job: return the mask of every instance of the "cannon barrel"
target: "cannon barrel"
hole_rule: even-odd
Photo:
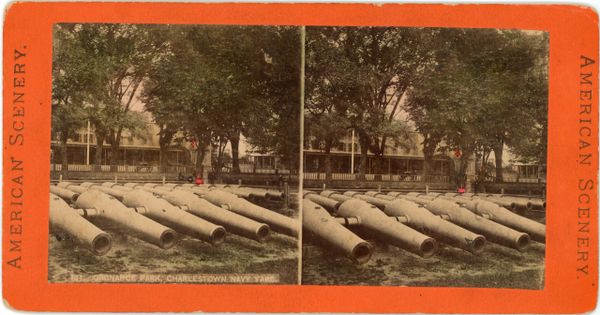
[[[531,203],[532,209],[541,210],[546,208],[546,203],[544,200],[536,198],[532,198],[529,200]]]
[[[471,199],[477,199],[484,200],[495,203],[496,204],[500,206],[504,207],[513,211],[517,211],[519,209],[517,205],[512,201],[508,199],[499,198],[494,196],[478,196]]]
[[[147,191],[140,189],[133,189],[125,192],[126,188],[120,188],[124,191],[122,203],[129,207],[143,207],[147,210],[144,215],[181,233],[213,244],[218,244],[224,241],[226,232],[224,228],[193,215],[171,204],[166,200],[157,197]]]
[[[234,194],[239,197],[245,198],[247,199],[256,198],[257,196],[250,193],[249,191],[240,189],[234,189],[227,187],[223,188],[220,188],[221,190]],[[258,198],[261,198],[261,196],[258,196]],[[265,198],[267,197],[262,197]]]
[[[50,194],[49,218],[51,226],[67,233],[73,237],[86,248],[96,255],[104,255],[110,250],[112,242],[110,235],[100,229],[82,217],[76,210],[72,208],[63,200],[56,195]]]
[[[489,195],[489,197],[493,197],[502,200],[508,201],[515,204],[516,208],[519,210],[531,210],[532,208],[532,204],[529,199],[516,197],[501,195],[497,196],[493,195]]]
[[[257,198],[275,200],[282,200],[284,196],[283,192],[258,188],[246,187],[242,187],[229,185],[225,190],[246,198]]]
[[[473,201],[461,203],[465,208],[482,215],[487,215],[491,220],[525,233],[529,234],[532,239],[539,242],[545,243],[546,231],[545,225],[514,213],[505,208],[484,200],[473,200]]]
[[[325,190],[320,193],[320,195],[325,197],[333,199],[338,201],[341,202],[352,199],[352,197],[345,195],[339,193],[335,191]]]
[[[388,192],[387,195],[396,198],[401,198],[413,201],[418,203],[421,204],[426,201],[430,201],[436,198],[432,196],[415,192],[411,192],[405,195],[401,193],[397,192]]]
[[[383,193],[373,191],[369,191],[365,193],[366,196],[377,197],[377,198],[386,200],[390,201],[395,199],[397,198],[390,195],[387,195]]]
[[[134,209],[127,207],[115,198],[97,189],[90,189],[82,192],[75,202],[75,205],[80,208],[96,208],[99,212],[99,216],[108,220],[125,231],[140,239],[165,249],[174,246],[177,238],[175,231],[160,224],[140,214]]]
[[[484,236],[472,232],[445,220],[413,202],[401,199],[395,199],[391,201],[375,197],[360,195],[353,195],[357,198],[375,205],[383,209],[384,213],[390,216],[405,216],[409,218],[406,224],[416,229],[428,231],[426,233],[430,234],[435,238],[440,240],[448,244],[465,250],[475,254],[479,253],[484,247],[486,240]]]
[[[171,191],[167,191],[154,188],[154,192],[160,194],[162,198],[175,205],[180,206],[186,206],[189,212],[195,215],[214,223],[224,226],[228,232],[261,242],[269,235],[270,229],[268,225],[256,221],[219,207],[199,197],[193,193],[188,191],[178,189]]]
[[[308,199],[304,199],[303,204],[303,228],[312,234],[315,238],[337,251],[342,253],[356,263],[361,264],[366,263],[371,258],[372,252],[372,247],[369,243],[362,239],[340,224],[322,207]]]
[[[336,212],[338,207],[339,207],[340,203],[339,201],[314,193],[310,192],[306,193],[306,191],[304,194],[304,198],[312,201],[324,207],[329,211],[332,212]]]
[[[74,202],[79,196],[79,194],[70,190],[56,186],[52,185],[50,187],[50,192],[55,195],[61,197],[61,198],[70,202]]]
[[[254,220],[268,224],[272,230],[294,237],[298,237],[299,233],[299,222],[291,218],[253,204],[246,200],[228,192],[215,189],[213,189],[206,192],[203,196],[203,198],[218,206],[226,205],[230,210],[236,213],[247,217]]]
[[[425,207],[436,215],[449,215],[450,221],[465,228],[475,232],[480,233],[485,236],[487,240],[522,251],[529,244],[530,238],[528,234],[517,231],[498,223],[494,222],[476,214],[452,201],[437,198],[437,199],[426,202]]]

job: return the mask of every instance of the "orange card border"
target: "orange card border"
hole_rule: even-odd
[[[394,313],[411,312],[468,313],[568,313],[589,311],[596,306],[598,270],[597,156],[598,140],[598,63],[580,68],[581,55],[598,61],[598,17],[591,8],[559,5],[469,5],[397,4],[374,5],[364,4],[242,4],[74,2],[65,3],[23,2],[10,5],[5,16],[4,34],[3,221],[3,295],[7,305],[20,310],[49,311],[179,311],[264,312],[371,312]],[[542,30],[550,33],[549,130],[547,181],[547,238],[545,288],[541,290],[424,287],[397,287],[264,285],[116,284],[51,284],[47,282],[48,263],[48,197],[49,170],[52,24],[61,22],[298,25],[355,25],[433,27],[499,28]],[[25,117],[15,115],[13,100],[15,63],[25,62]],[[593,84],[592,115],[580,115],[580,71],[591,71]],[[589,233],[578,232],[578,207],[590,206]],[[585,263],[577,261],[578,251],[589,251],[587,277],[576,271]],[[590,165],[581,164],[580,153],[593,153]],[[11,158],[23,161],[23,170],[11,170]],[[26,56],[16,61],[14,49],[26,51]],[[19,256],[21,269],[13,268],[9,263]],[[23,206],[12,204],[17,199],[20,190],[23,194]],[[580,237],[589,237],[589,244],[578,248]],[[591,147],[580,149],[580,140],[588,142]],[[15,220],[15,211],[21,211],[22,220]],[[18,251],[12,241],[21,241]],[[21,174],[24,184],[17,182]]]

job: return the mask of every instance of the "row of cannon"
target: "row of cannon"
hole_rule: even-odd
[[[299,234],[299,224],[297,220],[257,205],[249,201],[256,198],[275,199],[284,198],[280,192],[260,189],[232,186],[204,186],[148,183],[144,184],[132,183],[121,185],[113,183],[86,183],[77,184],[65,182],[50,186],[50,207],[49,216],[51,229],[69,235],[96,255],[106,254],[111,248],[112,240],[110,235],[89,221],[105,221],[132,236],[164,249],[174,246],[181,235],[183,235],[216,245],[224,241],[227,232],[260,242],[264,242],[271,230],[283,234],[296,238]]]
[[[545,243],[546,231],[545,225],[520,215],[510,210],[518,210],[522,207],[529,209],[545,207],[545,201],[514,197],[448,193],[421,193],[413,192],[405,194],[397,192],[384,193],[372,191],[362,193],[354,191],[337,192],[333,191],[314,192],[305,191],[303,195],[303,226],[305,238],[314,240],[346,256],[356,263],[361,264],[370,260],[373,252],[373,246],[358,235],[365,234],[425,258],[433,255],[438,251],[438,241],[477,255],[483,250],[487,241],[522,251],[533,241]]]

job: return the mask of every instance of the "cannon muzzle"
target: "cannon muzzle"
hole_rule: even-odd
[[[303,204],[303,228],[320,241],[337,251],[342,253],[356,263],[361,264],[366,263],[371,258],[372,252],[372,246],[368,243],[338,223],[325,209],[308,199],[304,199]]]
[[[213,189],[206,192],[203,198],[218,206],[227,206],[229,210],[254,220],[268,224],[271,229],[277,232],[285,234],[294,237],[298,237],[299,233],[299,222],[291,218],[253,204],[246,200],[228,192],[222,191],[217,189]]]
[[[78,208],[96,208],[99,216],[108,220],[125,231],[140,239],[165,249],[174,246],[177,240],[176,232],[138,213],[136,209],[129,208],[120,202],[115,198],[97,189],[90,189],[82,192],[75,202]]]
[[[51,226],[67,233],[73,237],[86,248],[96,255],[104,255],[111,249],[112,240],[109,234],[103,231],[82,217],[76,210],[72,208],[63,200],[57,196],[50,194],[50,202],[49,217]]]

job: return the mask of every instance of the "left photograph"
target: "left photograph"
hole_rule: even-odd
[[[299,189],[301,97],[301,28],[285,26],[139,25],[127,24],[56,24],[53,28],[51,178],[50,182],[48,281],[55,283],[184,283],[299,284]]]

